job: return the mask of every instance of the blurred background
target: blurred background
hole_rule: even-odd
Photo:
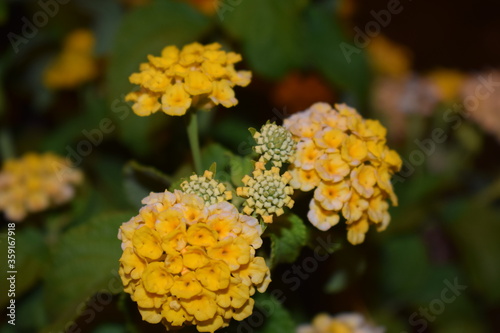
[[[161,332],[164,328],[141,323],[136,309],[117,294],[103,304],[85,308],[85,302],[111,278],[109,272],[115,265],[119,241],[99,245],[98,250],[109,251],[101,266],[88,268],[89,279],[71,276],[73,255],[79,248],[71,245],[97,236],[88,231],[87,221],[101,212],[132,211],[137,190],[130,180],[151,166],[176,179],[192,172],[186,165],[191,157],[182,119],[158,114],[141,118],[134,115],[123,97],[134,88],[127,79],[150,54],[158,54],[165,45],[181,45],[196,41],[207,43],[216,41],[244,57],[238,68],[251,70],[254,76],[249,87],[236,89],[239,106],[207,113],[201,121],[206,164],[220,157],[223,146],[235,154],[244,154],[250,145],[248,127],[258,127],[269,119],[278,121],[317,102],[346,103],[356,108],[364,117],[378,119],[387,127],[389,146],[399,152],[405,165],[393,181],[400,205],[391,209],[392,223],[384,233],[370,232],[362,246],[343,245],[293,292],[283,276],[293,265],[280,265],[273,273],[272,289],[283,290],[287,296],[283,305],[293,313],[296,324],[309,321],[319,312],[359,311],[389,332],[500,332],[500,322],[500,58],[500,3],[495,1],[339,0],[95,0],[42,0],[38,1],[4,0],[0,4],[0,105],[0,144],[2,161],[32,151],[51,151],[71,159],[85,174],[86,182],[75,202],[17,225],[18,245],[17,325],[13,327],[2,320],[1,332],[66,331],[66,324],[77,318],[79,332],[130,332],[133,322],[142,329]],[[334,237],[346,238],[340,226],[331,232]],[[83,139],[91,143],[89,151],[78,150]],[[163,190],[166,184],[153,182],[148,189]],[[311,255],[313,250],[305,249],[297,263]],[[8,299],[2,293],[0,301],[4,310]],[[111,124],[103,131],[102,119],[109,119]],[[2,234],[8,221],[2,217]],[[99,129],[102,136],[88,137]],[[108,231],[113,240],[117,229]]]

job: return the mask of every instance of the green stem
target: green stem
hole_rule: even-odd
[[[200,150],[198,133],[198,129],[197,110],[191,109],[188,115],[189,118],[187,128],[188,137],[191,148],[195,168],[195,172],[199,175],[203,174],[202,173],[202,167]]]

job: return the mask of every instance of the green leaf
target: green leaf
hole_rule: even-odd
[[[416,298],[419,293],[424,290],[431,274],[430,264],[427,255],[425,247],[420,238],[416,235],[401,236],[385,241],[382,246],[380,277],[381,285],[387,296],[399,301],[410,301]]]
[[[276,293],[272,292],[270,296],[268,293],[262,294],[257,294],[255,297],[255,307],[252,316],[258,316],[262,315],[266,318],[262,327],[255,327],[259,333],[289,333],[295,331],[295,325],[294,320],[290,313],[285,309],[281,301],[277,297],[282,297],[277,291]],[[256,322],[249,319],[249,323]],[[272,294],[276,294],[276,297]]]
[[[271,243],[270,266],[273,267],[280,263],[290,263],[295,261],[300,254],[301,250],[307,244],[308,236],[307,229],[301,218],[294,214],[290,213],[276,218],[268,227],[265,232],[270,234]]]
[[[231,178],[229,171],[230,162],[233,155],[231,151],[219,144],[214,143],[208,145],[201,150],[201,154],[202,166],[203,170],[209,170],[212,164],[216,162],[217,168],[217,172],[214,177],[221,182],[230,182]]]
[[[16,320],[16,326],[20,331],[29,332],[36,332],[38,331],[47,324],[47,311],[44,306],[43,296],[43,292],[42,288],[37,288],[37,290],[28,294],[27,297],[22,299],[18,306],[16,316],[20,320]],[[29,320],[25,319],[29,318]]]
[[[485,207],[480,203],[475,203],[463,212],[460,217],[449,224],[449,230],[457,247],[463,265],[470,280],[472,288],[479,292],[485,299],[492,303],[497,303],[500,299],[500,286],[498,282],[500,279],[500,267],[497,260],[500,256],[500,243],[497,238],[500,233],[500,211],[489,207]]]
[[[130,219],[134,213],[109,213],[98,216],[86,223],[69,230],[61,239],[54,252],[53,265],[46,277],[45,294],[45,305],[48,310],[48,315],[52,324],[46,328],[46,332],[55,331],[61,331],[67,323],[79,316],[84,309],[86,301],[96,292],[105,292],[116,294],[122,290],[122,285],[117,273],[118,269],[118,261],[122,252],[117,235],[120,225]]]
[[[303,0],[254,0],[241,2],[236,8],[228,4],[221,4],[218,13],[226,32],[238,40],[242,40],[244,58],[250,65],[252,69],[264,76],[272,78],[278,78],[284,75],[291,69],[299,66],[303,59],[302,47],[300,41],[300,27],[299,22],[301,13],[307,1]]]
[[[125,192],[129,201],[138,208],[142,206],[141,201],[144,197],[148,196],[150,192],[163,192],[171,185],[172,181],[169,177],[153,167],[142,165],[134,161],[129,161],[124,167],[124,184]]]
[[[369,67],[366,58],[364,54],[355,54],[351,57],[350,62],[346,58],[340,46],[350,42],[345,37],[340,26],[333,15],[327,10],[320,5],[316,5],[309,8],[306,14],[305,25],[303,32],[304,40],[302,46],[308,51],[307,58],[310,65],[318,70],[331,82],[346,90],[354,93],[360,102],[365,102],[369,87]]]
[[[231,157],[230,162],[231,180],[234,186],[243,186],[242,178],[246,175],[249,175],[254,169],[253,160],[248,157],[242,157],[235,155]]]
[[[126,14],[118,30],[112,50],[107,73],[107,81],[109,89],[109,101],[123,101],[125,94],[135,89],[129,82],[128,77],[133,73],[138,71],[140,63],[146,62],[148,54],[159,55],[163,48],[169,45],[182,46],[200,39],[210,26],[210,20],[187,4],[171,1],[155,1],[149,5],[141,7]],[[146,150],[144,145],[147,141],[150,130],[158,121],[164,121],[169,118],[162,114],[157,114],[147,117],[138,117],[129,110],[120,121],[122,140],[139,155]]]
[[[16,280],[16,299],[18,299],[32,287],[41,277],[45,269],[49,254],[47,245],[41,232],[34,228],[28,227],[18,231],[14,230],[15,233],[10,240],[7,233],[0,235],[0,245],[3,255],[1,261],[1,267],[9,267],[7,264],[8,242],[14,240],[15,244],[15,268],[8,270],[17,271]],[[9,290],[7,276],[8,278],[7,269],[2,270],[0,283],[1,289],[5,291]],[[4,306],[9,300],[7,292],[0,293],[0,305]]]
[[[345,269],[342,269],[335,271],[330,278],[324,288],[325,293],[329,293],[332,294],[337,293],[343,290],[344,290],[348,283],[348,274],[346,270]]]

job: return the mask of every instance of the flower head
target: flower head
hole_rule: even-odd
[[[55,89],[74,88],[97,77],[97,65],[93,53],[95,39],[91,31],[80,29],[69,34],[65,40],[62,52],[46,69],[44,73],[44,84],[49,88]]]
[[[371,324],[359,313],[343,313],[333,316],[331,316],[325,313],[320,313],[313,319],[312,324],[301,325],[296,329],[296,333],[383,333],[385,330],[381,327],[377,327]]]
[[[259,132],[255,131],[252,137],[256,140],[256,145],[254,148],[257,153],[261,155],[259,161],[266,163],[270,161],[277,167],[281,167],[283,162],[284,163],[290,162],[294,154],[296,148],[296,144],[292,137],[291,133],[286,129],[273,123],[270,123],[263,125]]]
[[[237,188],[237,195],[246,198],[244,212],[250,214],[255,211],[257,214],[262,216],[264,222],[268,223],[272,223],[273,215],[279,216],[283,214],[285,206],[292,209],[294,202],[291,198],[294,189],[288,184],[292,177],[288,171],[281,175],[278,167],[272,167],[271,170],[266,170],[263,162],[257,162],[252,177],[247,175],[242,180],[245,186]]]
[[[67,202],[74,197],[75,189],[75,185],[81,183],[82,179],[82,174],[79,170],[72,168],[70,163],[65,159],[50,153],[41,154],[29,153],[18,159],[10,159],[5,162],[0,173],[0,210],[3,210],[9,220],[20,221],[24,219],[29,212],[40,212],[50,207],[62,204]]]
[[[221,50],[221,45],[217,43],[205,45],[196,43],[186,45],[180,50],[175,46],[168,46],[163,49],[160,56],[148,55],[148,62],[140,65],[140,72],[132,74],[129,79],[131,83],[139,85],[140,90],[129,93],[125,99],[133,102],[133,111],[140,116],[147,116],[160,110],[169,115],[182,117],[191,106],[203,109],[208,109],[215,105],[221,104],[226,107],[232,107],[238,103],[233,90],[234,85],[248,86],[252,74],[248,71],[238,71],[234,70],[234,64],[241,61],[241,55]]]
[[[232,199],[232,192],[226,190],[226,186],[213,178],[213,172],[206,170],[203,175],[204,176],[192,175],[189,181],[184,181],[181,185],[182,190],[186,193],[191,194],[196,194],[204,200],[206,206],[207,206]]]
[[[290,184],[295,188],[304,191],[314,190],[314,196],[311,202],[308,217],[311,223],[321,230],[327,230],[339,222],[341,213],[346,220],[349,241],[354,245],[362,242],[370,224],[374,224],[379,231],[384,230],[389,222],[387,197],[397,206],[397,199],[390,181],[392,174],[400,169],[402,163],[398,154],[386,146],[386,129],[377,121],[364,119],[353,109],[345,105],[336,105],[334,110],[327,103],[316,103],[307,110],[292,116],[284,121],[284,126],[291,132],[298,143],[293,163],[290,167],[291,180]]]
[[[199,332],[213,332],[219,328],[228,326],[231,319],[242,320],[251,314],[254,302],[251,297],[256,291],[264,292],[270,282],[270,273],[263,258],[255,256],[255,252],[262,244],[262,230],[256,219],[239,213],[235,206],[225,201],[207,205],[200,196],[179,191],[152,194],[141,201],[146,205],[140,209],[139,214],[121,226],[118,237],[122,240],[123,253],[120,262],[119,272],[126,291],[138,305],[141,314],[144,320],[153,323],[162,322],[169,329],[174,329],[189,325],[196,325]]]

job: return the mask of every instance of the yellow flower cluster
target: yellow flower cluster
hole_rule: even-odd
[[[319,313],[313,320],[311,325],[302,325],[297,328],[296,333],[383,333],[384,329],[381,327],[376,327],[366,321],[366,320],[360,313],[345,313],[334,316],[331,316],[325,313]]]
[[[289,170],[292,176],[290,183],[294,188],[309,191],[315,189],[314,196],[310,203],[309,221],[320,230],[327,230],[338,223],[341,212],[346,220],[349,241],[353,244],[362,243],[370,224],[375,224],[379,231],[385,230],[390,220],[387,200],[389,196],[394,205],[397,205],[397,198],[393,191],[391,180],[391,175],[401,169],[402,161],[397,153],[386,146],[386,130],[377,120],[365,120],[353,109],[343,104],[332,107],[325,103],[316,103],[307,110],[293,115],[284,121],[284,126],[290,130],[298,144],[295,159]]]
[[[73,198],[75,191],[74,186],[81,183],[83,177],[79,170],[71,168],[71,165],[63,158],[50,153],[41,154],[29,153],[18,159],[10,159],[5,162],[0,175],[0,210],[4,211],[7,219],[14,221],[20,221],[24,219],[28,213],[42,211],[52,206],[59,205],[67,202]]]
[[[294,154],[296,144],[292,137],[291,133],[286,129],[273,123],[269,123],[262,126],[260,132],[256,131],[254,132],[253,137],[256,142],[254,149],[257,153],[261,155],[259,161],[266,163],[270,161],[277,167],[281,167],[283,162],[284,163],[290,162]]]
[[[202,198],[207,206],[232,199],[232,191],[226,191],[226,186],[223,184],[213,179],[213,172],[206,170],[203,176],[193,175],[191,176],[189,181],[184,181],[181,185],[183,192],[190,194],[195,194]]]
[[[291,174],[287,172],[280,176],[280,169],[272,166],[271,170],[266,170],[263,162],[256,162],[252,177],[247,174],[242,180],[246,187],[237,187],[237,195],[242,197],[247,198],[244,203],[243,213],[250,215],[254,211],[261,216],[265,223],[273,223],[273,213],[277,216],[283,215],[285,207],[292,208],[295,202],[290,198],[293,193],[293,188],[287,184],[291,181]]]
[[[96,61],[93,55],[93,50],[95,42],[94,36],[89,30],[79,29],[68,35],[65,41],[62,53],[45,69],[43,81],[46,87],[53,89],[75,88],[81,84],[89,81],[95,78],[98,74]]]
[[[250,82],[252,74],[248,71],[235,71],[234,64],[242,60],[241,56],[236,53],[223,51],[220,44],[215,43],[204,45],[195,42],[187,45],[180,50],[175,46],[168,46],[163,49],[160,57],[148,56],[149,63],[140,64],[140,72],[132,74],[129,79],[131,83],[140,85],[140,90],[129,93],[126,97],[126,101],[133,101],[133,111],[140,116],[147,116],[160,110],[171,116],[183,116],[190,107],[205,109],[221,104],[225,107],[232,107],[238,103],[233,90],[234,85],[247,86]]]
[[[138,305],[143,320],[153,323],[162,322],[168,330],[195,324],[199,332],[213,332],[219,328],[228,326],[230,319],[242,320],[252,313],[254,302],[251,297],[256,291],[264,292],[270,282],[270,272],[263,258],[255,256],[255,252],[262,244],[262,229],[256,219],[239,213],[233,205],[224,201],[207,207],[201,197],[175,190],[176,192],[152,193],[141,201],[144,205],[140,210],[139,214],[121,226],[118,237],[122,240],[123,253],[120,259],[119,273],[126,291]]]

